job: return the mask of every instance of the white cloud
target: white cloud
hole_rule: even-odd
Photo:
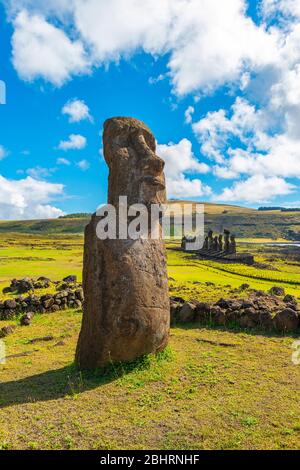
[[[238,138],[244,144],[250,143],[252,138],[265,142],[265,136],[264,132],[266,116],[260,111],[256,111],[255,107],[244,99],[238,97],[231,108],[231,117],[228,117],[228,113],[223,109],[215,112],[209,112],[206,117],[193,124],[193,130],[201,145],[201,150],[203,154],[219,163],[225,162],[225,152],[228,148],[229,142],[232,137]]]
[[[62,158],[58,158],[57,160],[57,164],[59,165],[63,165],[67,166],[71,165],[71,163],[68,159]]]
[[[167,188],[168,194],[168,198],[180,198],[184,199],[194,197],[192,198],[203,196],[209,196],[212,192],[210,187],[204,184],[198,179],[194,179],[190,180],[183,176],[182,176],[175,180],[171,179],[168,182]]]
[[[254,175],[246,180],[237,182],[230,188],[225,188],[221,195],[214,196],[214,200],[219,201],[231,202],[232,201],[243,201],[252,203],[257,202],[269,202],[273,197],[287,195],[293,192],[296,188],[295,186],[286,182],[283,178],[277,177],[266,177],[262,175]]]
[[[87,141],[85,137],[81,135],[76,134],[72,134],[68,137],[70,138],[66,141],[61,141],[58,146],[59,149],[67,151],[68,150],[80,150],[86,147]]]
[[[0,219],[13,220],[44,218],[54,218],[63,215],[63,211],[56,207],[49,204],[50,202],[63,194],[64,187],[60,184],[55,184],[37,180],[29,176],[27,178],[19,180],[10,180],[0,175]]]
[[[187,124],[191,124],[192,122],[192,115],[194,114],[195,110],[196,109],[192,106],[190,106],[186,109],[185,114],[185,123]]]
[[[267,32],[264,25],[258,26],[246,15],[246,0],[228,0],[224,2],[217,0],[202,0],[200,9],[198,0],[162,0],[158,2],[151,0],[111,0],[107,2],[96,0],[73,0],[68,4],[64,1],[37,2],[22,0],[17,8],[17,2],[13,1],[15,12],[21,10],[14,23],[15,30],[13,43],[15,67],[23,78],[30,79],[41,76],[59,85],[72,75],[89,70],[88,63],[98,66],[130,56],[142,49],[154,56],[169,53],[170,57],[168,64],[169,74],[176,92],[180,95],[201,89],[212,89],[224,83],[239,80],[245,68],[262,66],[273,62],[277,52],[277,36],[273,31]],[[78,41],[69,39],[65,31],[71,30],[77,35]],[[53,26],[57,17],[65,28]],[[40,57],[48,57],[41,62]],[[88,51],[88,60],[84,51]]]
[[[30,15],[27,11],[23,10],[17,16],[14,21],[14,32],[12,40],[13,54],[13,65],[22,79],[31,81],[37,78],[43,78],[58,86],[61,85],[73,75],[88,71],[88,65],[83,46],[80,41],[71,41],[63,30],[58,28],[46,21],[45,17],[38,15]]]
[[[157,151],[158,155],[162,157],[166,164],[165,169],[166,175],[171,178],[175,178],[186,172],[201,173],[206,173],[209,171],[209,167],[204,163],[198,161],[193,153],[192,148],[192,143],[187,139],[183,139],[177,144],[171,143],[167,145],[162,144],[157,146]]]
[[[209,114],[193,126],[194,131],[201,145],[201,152],[218,163],[213,170],[217,177],[227,179],[237,179],[240,175],[259,176],[264,178],[271,183],[278,178],[278,191],[282,189],[291,188],[291,184],[282,178],[300,178],[300,133],[299,129],[300,109],[300,97],[297,86],[300,82],[296,78],[300,69],[296,66],[294,70],[285,72],[277,83],[270,89],[270,99],[265,108],[258,110],[248,102],[243,99],[237,98],[230,113],[222,110]],[[275,197],[277,193],[271,185],[266,185],[264,189],[270,191],[270,197]],[[238,189],[246,187],[244,183],[238,183],[233,192],[235,198]],[[260,197],[259,192],[254,190],[252,199]]]
[[[161,81],[162,81],[166,78],[166,74],[161,74],[157,77],[150,77],[148,81],[150,85],[155,85]]]
[[[72,99],[65,104],[62,110],[62,114],[68,115],[69,117],[69,122],[74,123],[79,122],[83,120],[87,120],[92,121],[92,117],[90,114],[89,108],[83,100],[73,99]]]
[[[43,179],[49,176],[57,170],[54,168],[45,168],[38,166],[35,167],[27,170],[26,169],[26,173],[33,178],[38,180],[39,179]]]
[[[300,17],[300,5],[299,0],[262,0],[262,11],[265,17],[265,18],[277,16],[275,15],[279,12],[286,16]]]
[[[142,50],[156,58],[162,56],[167,57],[167,67],[157,79],[150,79],[150,84],[165,78],[171,81],[174,92],[179,96],[192,93],[198,98],[211,94],[220,86],[227,85],[232,96],[240,94],[230,110],[221,109],[208,113],[199,122],[193,123],[193,129],[200,143],[202,154],[215,162],[214,173],[220,178],[234,179],[244,177],[262,176],[270,183],[276,178],[282,179],[300,176],[300,94],[299,90],[300,72],[300,0],[263,0],[259,3],[262,13],[256,24],[247,14],[248,1],[244,0],[201,0],[201,9],[198,0],[162,0],[158,2],[151,0],[111,0],[107,2],[96,0],[50,0],[46,2],[39,0],[6,0],[13,8],[12,14],[14,30],[13,45],[14,63],[17,70],[23,78],[32,80],[40,77],[59,85],[75,74],[89,72],[92,67],[107,66],[110,62],[129,58]],[[163,146],[173,170],[166,168],[170,184],[177,181],[179,187],[189,184],[189,172],[200,173],[206,170],[190,153],[181,143],[179,159],[176,145],[171,153]],[[192,124],[193,107],[189,107],[185,114],[186,123]],[[61,143],[63,149],[78,148],[71,139]],[[271,184],[266,186],[275,197]],[[202,191],[200,187],[195,188],[195,182],[193,191]],[[284,180],[287,189],[292,185]]]
[[[189,180],[187,176],[192,173],[195,174],[201,174],[209,172],[209,166],[198,161],[192,151],[192,143],[187,139],[182,139],[178,144],[158,145],[157,150],[158,155],[165,161],[165,172],[167,181],[168,195],[170,197],[195,197],[210,193],[210,188],[202,184],[202,182],[198,179]]]
[[[85,171],[89,169],[90,167],[90,163],[86,160],[82,160],[77,163],[78,168],[79,168],[83,171]]]
[[[0,146],[0,161],[6,157],[8,153],[6,149],[1,145]]]

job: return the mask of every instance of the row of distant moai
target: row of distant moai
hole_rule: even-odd
[[[221,234],[213,236],[215,235],[211,229],[205,238],[203,246],[199,251],[201,254],[225,256],[223,255],[232,255],[236,254],[237,250],[236,244],[235,235],[231,234],[230,231],[225,229],[224,232],[224,236]],[[191,239],[185,236],[184,236],[182,240],[182,247],[185,251],[187,242],[195,241],[195,238]]]
[[[211,229],[205,239],[203,246],[203,248],[199,251],[204,253],[207,252],[218,253],[226,255],[227,254],[236,254],[237,250],[236,244],[235,235],[230,233],[230,231],[225,229],[224,232],[224,238],[222,234],[214,236],[213,232]]]

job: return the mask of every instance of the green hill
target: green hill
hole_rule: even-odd
[[[239,206],[208,203],[204,203],[205,221],[206,229],[211,229],[217,232],[221,232],[226,228],[232,231],[238,238],[258,238],[300,240],[300,212],[283,212],[279,210],[261,211],[254,209]],[[13,233],[52,234],[82,234],[87,223],[90,217],[88,214],[72,214],[58,219],[23,221],[4,221],[0,222],[0,233]],[[181,206],[188,203],[190,201],[170,201],[170,205],[174,207],[175,221],[179,215]]]

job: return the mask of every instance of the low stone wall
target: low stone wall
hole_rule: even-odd
[[[46,313],[55,312],[60,310],[64,310],[68,308],[81,308],[83,300],[83,291],[81,287],[74,290],[68,289],[52,294],[47,294],[40,296],[32,294],[25,297],[22,296],[10,299],[0,302],[0,320],[6,320],[15,318],[23,314],[32,313]]]
[[[205,325],[212,325],[226,327],[231,327],[236,326],[242,329],[251,330],[276,331],[282,333],[289,333],[298,332],[300,328],[300,309],[295,298],[289,295],[279,299],[276,295],[267,294],[260,291],[256,291],[249,295],[249,299],[220,299],[217,303],[213,304],[194,301],[187,302],[183,299],[179,297],[171,297],[171,325],[190,323],[199,323]]]
[[[260,291],[253,291],[249,294],[247,299],[220,299],[216,304],[197,301],[186,301],[180,297],[170,297],[171,326],[189,323],[199,323],[203,325],[212,325],[226,327],[236,326],[248,330],[276,331],[282,333],[300,332],[300,306],[292,295],[284,295],[284,290],[279,287],[273,287],[270,294]],[[49,313],[72,308],[77,309],[82,308],[83,302],[83,289],[77,285],[76,289],[70,287],[52,294],[47,294],[40,296],[33,294],[8,299],[0,302],[0,320],[8,320],[20,317],[21,325],[29,325],[34,313]]]

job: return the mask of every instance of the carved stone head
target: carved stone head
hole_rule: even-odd
[[[104,147],[104,156],[109,168],[109,179],[108,202],[116,207],[118,206],[119,196],[128,196],[128,205],[141,203],[147,206],[151,204],[162,204],[166,203],[165,177],[163,172],[165,163],[161,158],[156,155],[156,144],[154,136],[146,125],[142,122],[132,118],[120,117],[116,117],[106,121],[104,125],[103,143]]]

